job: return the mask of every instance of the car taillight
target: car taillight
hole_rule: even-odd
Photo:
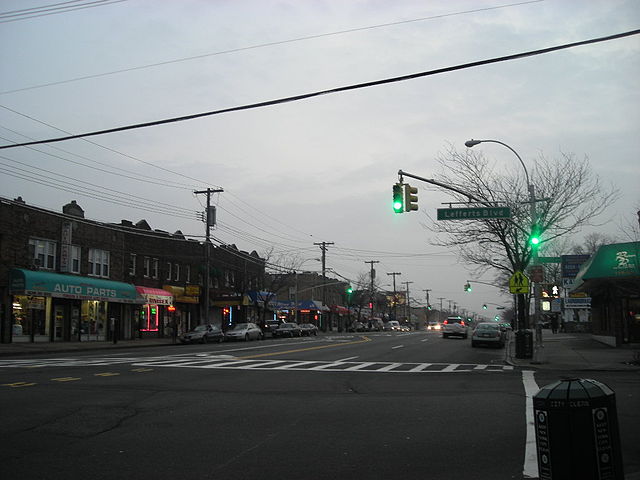
[[[449,323],[448,322],[446,319],[444,322],[445,325]]]
[[[465,326],[465,323],[466,322],[462,321],[460,322],[462,326]]]

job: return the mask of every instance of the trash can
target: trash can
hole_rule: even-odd
[[[523,329],[516,331],[515,335],[516,349],[515,356],[520,359],[531,358],[533,357],[533,331],[526,329],[526,330]]]
[[[586,379],[565,379],[543,387],[533,398],[539,476],[539,480],[623,480],[624,476],[615,399],[615,393],[606,385],[594,380]]]

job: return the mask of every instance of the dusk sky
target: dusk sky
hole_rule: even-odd
[[[456,252],[431,245],[433,233],[426,227],[450,194],[418,181],[419,212],[396,215],[391,209],[391,193],[399,168],[430,179],[440,171],[439,160],[452,146],[463,153],[466,139],[497,139],[513,147],[528,166],[537,157],[558,158],[563,152],[587,159],[603,184],[618,187],[621,196],[593,226],[573,233],[571,240],[580,244],[585,234],[596,231],[624,240],[621,227],[636,221],[640,203],[640,88],[640,34],[537,56],[191,120],[44,145],[0,150],[0,196],[12,199],[20,196],[29,204],[57,211],[75,199],[90,219],[107,222],[147,220],[151,227],[201,238],[205,227],[198,218],[206,199],[193,191],[219,187],[225,191],[213,197],[219,225],[212,231],[214,239],[262,254],[273,248],[278,255],[303,257],[305,270],[320,270],[320,250],[313,242],[335,242],[327,250],[327,266],[354,281],[370,267],[364,262],[374,260],[382,285],[392,282],[386,272],[402,272],[396,282],[410,281],[411,296],[422,302],[429,288],[431,303],[439,307],[439,297],[459,303],[459,308],[494,316],[495,304],[510,305],[511,296],[490,285],[476,284],[471,294],[462,291],[466,280],[493,281],[496,271],[474,278]],[[44,0],[0,0],[0,145],[58,137],[224,109],[443,68],[631,31],[640,27],[640,3],[633,0],[548,0],[516,2],[481,0],[418,1],[414,0],[120,0],[63,2],[42,11],[28,9],[53,4]],[[521,174],[521,165],[509,150],[495,143],[474,146],[503,170]]]

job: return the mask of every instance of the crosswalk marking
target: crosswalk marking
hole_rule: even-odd
[[[59,358],[24,360],[0,360],[0,368],[90,367],[112,365],[130,365],[133,372],[147,372],[162,367],[173,368],[214,369],[306,371],[400,373],[419,374],[433,373],[488,372],[503,372],[515,370],[513,366],[497,364],[437,363],[417,362],[391,362],[359,361],[345,359],[332,361],[275,359],[253,358],[239,358],[228,355],[210,356],[180,354],[151,357],[126,357]],[[113,376],[119,373],[106,372],[95,375],[100,376]]]

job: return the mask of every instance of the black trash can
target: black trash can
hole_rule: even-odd
[[[533,330],[524,330],[522,329],[515,332],[516,351],[515,354],[516,358],[525,359],[533,357]]]
[[[539,474],[539,480],[624,480],[624,475],[615,399],[615,393],[606,385],[591,379],[565,379],[543,387],[533,398]]]

